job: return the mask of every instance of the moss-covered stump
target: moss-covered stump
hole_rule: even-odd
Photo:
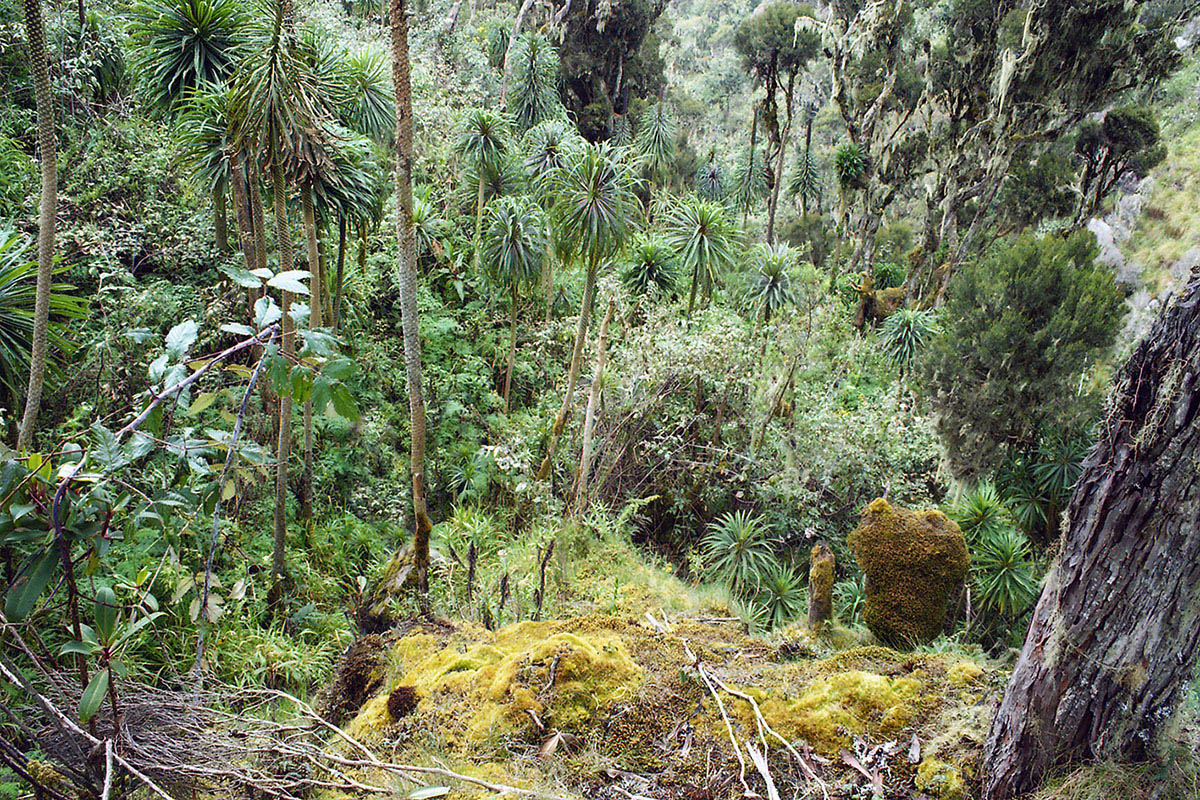
[[[969,556],[965,540],[958,525],[936,510],[915,511],[891,505],[887,500],[880,498],[873,501],[863,512],[859,527],[851,533],[848,541],[866,577],[865,623],[880,640],[891,645],[904,646],[931,641],[943,630],[948,599],[961,587],[969,566]]]
[[[832,549],[824,541],[813,545],[810,555],[808,624],[811,631],[820,631],[827,627],[832,618],[833,610],[833,591],[835,568],[835,559]]]

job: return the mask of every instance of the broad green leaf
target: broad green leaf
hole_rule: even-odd
[[[126,464],[125,454],[115,434],[110,431],[97,421],[91,427],[93,442],[92,452],[101,467],[109,469],[116,469]]]
[[[256,301],[254,306],[255,320],[255,324],[260,330],[278,321],[282,318],[282,311],[278,304],[270,297],[265,295]]]
[[[95,619],[97,632],[101,641],[107,643],[112,641],[115,635],[120,610],[117,604],[117,599],[112,589],[108,587],[100,587],[97,592],[95,603]]]
[[[247,337],[252,336],[255,332],[250,326],[232,323],[227,323],[220,326],[221,331]]]
[[[50,581],[54,574],[58,559],[55,549],[51,546],[40,557],[29,563],[27,568],[16,580],[7,592],[5,603],[5,613],[10,622],[17,622],[25,618],[33,609],[38,599]]]
[[[332,394],[332,386],[329,378],[322,374],[314,380],[311,397],[313,409],[316,413],[323,414],[328,413]]]
[[[335,411],[338,415],[351,422],[357,422],[360,418],[359,412],[355,403],[349,391],[344,385],[338,384],[332,389],[332,403]]]
[[[95,651],[94,647],[83,642],[77,641],[69,641],[63,645],[59,652],[60,655],[75,654],[81,654],[89,657]]]
[[[222,488],[221,497],[221,501],[229,501],[236,493],[237,486],[235,481],[230,480],[225,482]]]
[[[353,373],[356,365],[350,358],[339,357],[333,359],[326,363],[322,369],[322,373],[334,381],[343,381]]]
[[[240,286],[248,288],[260,288],[264,280],[247,270],[233,266],[222,266],[220,269],[224,274]]]
[[[108,669],[103,669],[95,674],[82,694],[79,705],[80,722],[86,723],[93,717],[100,707],[108,690],[110,677]]]
[[[167,334],[165,343],[168,355],[174,360],[181,360],[186,356],[187,352],[194,343],[198,335],[199,325],[195,320],[188,319],[174,326]]]
[[[302,282],[310,277],[310,273],[306,270],[288,270],[277,274],[267,281],[269,286],[291,293],[301,295],[309,295],[309,288]]]
[[[217,397],[216,393],[210,392],[205,392],[196,397],[191,404],[187,411],[187,416],[194,416],[199,414],[211,406]]]

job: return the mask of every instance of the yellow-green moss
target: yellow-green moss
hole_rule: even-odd
[[[947,671],[947,679],[952,685],[960,688],[969,686],[975,683],[984,674],[984,669],[976,663],[969,661],[961,661],[951,666]]]
[[[948,763],[932,758],[926,758],[919,765],[915,781],[916,788],[939,800],[962,800],[965,795],[964,783],[959,769]]]
[[[835,673],[811,683],[793,698],[755,689],[746,690],[757,701],[764,716],[774,729],[790,739],[803,739],[819,752],[826,755],[836,755],[842,748],[851,746],[853,735],[888,738],[895,735],[910,724],[917,710],[923,682],[913,677],[894,678],[859,670]],[[751,709],[742,709],[748,729],[754,727]]]
[[[456,733],[447,733],[458,745],[534,727],[532,712],[543,725],[569,731],[588,721],[596,712],[632,695],[642,686],[643,674],[620,638],[609,634],[559,632],[551,622],[525,622],[505,627],[496,633],[494,641],[473,644],[464,651],[442,645],[435,637],[421,632],[402,639],[393,648],[393,662],[399,664],[397,685],[413,686],[422,699],[417,709],[428,711],[453,727]],[[386,692],[367,703],[351,725],[351,734],[373,731],[387,725]]]
[[[832,594],[834,581],[835,563],[834,555],[830,547],[823,542],[813,545],[810,556],[809,585],[809,625],[811,629],[818,630],[828,625],[832,618],[833,607]]]
[[[880,640],[892,645],[904,645],[932,640],[943,628],[948,598],[960,587],[969,567],[969,557],[964,537],[956,524],[938,510],[915,511],[893,506],[886,499],[878,498],[864,509],[859,527],[850,536],[848,541],[866,577],[865,623]]]

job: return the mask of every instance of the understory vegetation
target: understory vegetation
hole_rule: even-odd
[[[1190,289],[1200,261],[1200,10],[1188,0],[1125,2],[598,0],[541,3],[500,0],[0,0],[0,800],[179,796],[342,800],[352,795],[709,798],[741,796],[959,800],[986,796],[989,727],[1074,517],[1072,499],[1111,417],[1110,388],[1155,317]],[[1192,690],[1136,759],[1102,750],[1064,759],[1022,795],[1039,800],[1200,798],[1200,713]],[[1116,683],[1151,685],[1128,664]],[[1178,367],[1170,390],[1196,391]]]

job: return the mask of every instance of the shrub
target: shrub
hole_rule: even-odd
[[[709,525],[708,532],[702,543],[704,557],[711,573],[720,580],[728,584],[737,592],[745,591],[762,581],[776,565],[767,537],[769,531],[745,509],[723,515]]]
[[[1083,231],[1066,238],[1055,235],[1040,238],[1024,235],[998,247],[975,262],[965,265],[950,283],[942,311],[943,331],[928,346],[920,361],[925,391],[938,415],[938,427],[955,472],[962,475],[994,469],[1013,448],[1032,448],[1046,430],[1082,430],[1098,411],[1100,399],[1079,378],[1103,358],[1114,341],[1123,312],[1122,298],[1109,268],[1097,263],[1093,234]]]

